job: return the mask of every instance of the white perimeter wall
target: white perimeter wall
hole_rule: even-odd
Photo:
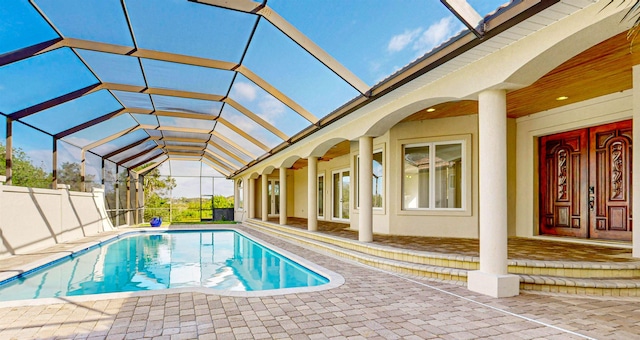
[[[107,217],[104,205],[104,190],[97,190],[93,193],[73,192],[66,189],[41,189],[2,185],[0,181],[0,259],[17,254],[23,254],[64,242],[72,241],[87,236],[93,235],[103,231],[113,229],[111,223]]]

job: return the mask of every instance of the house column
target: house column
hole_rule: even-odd
[[[487,90],[479,93],[479,113],[478,117],[479,137],[479,228],[480,254],[480,270],[468,272],[468,289],[472,291],[495,297],[504,297],[515,296],[519,294],[519,275],[508,275],[507,268],[507,159],[506,90]]]
[[[286,172],[287,168],[281,166],[279,170],[280,190],[280,198],[279,225],[287,225],[287,184],[286,186],[287,179]]]
[[[634,144],[640,142],[640,64],[632,67],[633,81],[633,128],[632,132]],[[632,171],[632,216],[640,216],[640,171]],[[640,257],[640,227],[635,227],[632,232],[632,256],[637,258]],[[640,148],[634,147],[632,150],[632,165],[640,165]]]
[[[361,136],[359,140],[358,193],[359,209],[359,242],[373,242],[373,232],[372,217],[373,213],[372,202],[372,177],[373,171],[372,167],[373,157],[373,137],[365,136]]]
[[[247,182],[248,190],[248,203],[247,201],[248,216],[251,220],[255,218],[255,189],[256,179],[252,178],[249,178]]]
[[[317,174],[317,167],[318,157],[308,157],[308,200],[308,231],[317,231],[317,181],[318,183]]]
[[[268,181],[267,176],[266,174],[262,174],[261,185],[261,217],[262,221],[267,221],[268,219],[268,207],[269,201],[268,203],[269,198],[268,193]]]

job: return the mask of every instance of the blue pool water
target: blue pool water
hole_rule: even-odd
[[[51,265],[0,285],[0,301],[54,297],[186,287],[206,287],[223,290],[248,291],[314,286],[329,283],[327,279],[233,231],[181,231],[177,232],[143,233],[122,238]]]

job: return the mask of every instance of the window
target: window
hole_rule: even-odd
[[[462,189],[464,157],[464,145],[462,141],[413,144],[403,145],[403,209],[463,209]]]
[[[317,190],[317,216],[320,218],[324,218],[324,174],[322,174],[318,176]]]
[[[237,184],[237,198],[238,196],[237,204],[237,208],[241,210],[243,209],[243,183],[242,179],[238,179]]]
[[[383,205],[384,191],[383,162],[383,155],[382,151],[374,151],[373,155],[372,168],[372,207],[381,209]],[[354,184],[354,188],[357,201],[356,200],[358,208],[360,205],[358,186],[359,181],[357,177],[359,174],[359,156],[356,156],[355,165],[355,173],[356,179]]]

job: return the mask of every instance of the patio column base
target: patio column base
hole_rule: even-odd
[[[477,270],[478,271],[469,271],[467,279],[467,287],[469,290],[496,298],[510,297],[519,295],[519,290],[520,278],[518,275],[506,274],[501,275],[497,274],[488,273]]]

